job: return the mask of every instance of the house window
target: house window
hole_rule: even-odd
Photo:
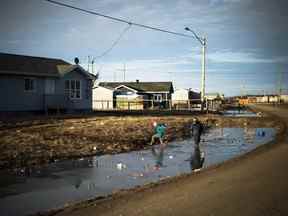
[[[160,94],[156,94],[158,95],[154,95],[154,101],[161,101],[162,99],[162,95]]]
[[[24,90],[28,92],[32,92],[35,91],[35,86],[36,82],[35,79],[29,78],[25,78],[24,81]]]
[[[80,80],[65,80],[65,94],[70,97],[68,98],[75,99],[81,99],[81,84]]]

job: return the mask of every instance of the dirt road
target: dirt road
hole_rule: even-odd
[[[286,137],[278,140],[276,145],[269,145],[257,150],[251,154],[240,159],[231,161],[223,165],[173,181],[150,188],[143,189],[136,191],[131,191],[117,195],[105,200],[91,202],[77,207],[68,208],[61,212],[58,212],[57,216],[68,216],[117,215],[166,215],[196,215],[198,216],[207,215],[211,216],[222,215],[257,215],[262,216],[269,215],[288,215],[288,142]],[[288,127],[288,110],[277,107],[257,107],[274,114],[277,119],[285,121]]]

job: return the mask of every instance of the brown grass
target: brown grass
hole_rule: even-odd
[[[143,116],[137,117],[133,117],[96,117],[67,119],[41,120],[21,122],[12,125],[2,125],[2,130],[0,130],[0,168],[28,166],[47,163],[56,159],[74,158],[100,154],[110,154],[134,150],[147,148],[153,133],[152,121],[165,122],[168,126],[166,138],[167,142],[177,139],[182,139],[189,136],[189,126],[192,121],[192,116],[169,116],[155,117]],[[215,116],[203,116],[199,119],[207,125],[232,126],[238,127],[247,126],[255,127],[257,123],[263,125],[263,122],[272,122],[270,121],[263,121],[263,118],[253,118],[253,122],[246,118],[223,118]],[[268,125],[270,128],[274,125]]]

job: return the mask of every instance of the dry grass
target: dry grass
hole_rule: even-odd
[[[66,119],[55,119],[20,122],[13,126],[9,125],[2,125],[2,130],[0,130],[0,168],[15,167],[20,167],[30,165],[43,164],[61,158],[61,159],[101,154],[110,154],[146,148],[150,142],[153,132],[152,121],[165,122],[168,126],[166,140],[169,141],[177,139],[182,139],[189,136],[189,126],[192,120],[192,116],[174,116],[152,117],[142,116],[140,117],[97,117]],[[210,124],[229,125],[246,126],[250,124],[254,127],[257,122],[263,124],[263,119],[253,118],[253,122],[245,118],[235,119],[212,116],[202,116],[201,120]],[[274,125],[268,125],[270,128]]]
[[[65,158],[78,157],[98,154],[111,153],[116,153],[145,148],[150,141],[151,135],[153,134],[152,121],[166,122],[169,126],[166,139],[169,141],[176,138],[183,138],[185,129],[191,118],[175,117],[112,117],[103,117],[99,118],[79,119],[68,119],[50,122],[46,124],[38,124],[38,122],[32,122],[28,125],[21,126],[21,124],[14,128],[0,130],[0,148],[1,152],[0,159],[0,167],[23,166],[33,164],[45,163],[58,158]]]

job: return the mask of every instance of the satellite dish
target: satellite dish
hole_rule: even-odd
[[[79,64],[79,60],[76,56],[74,59],[75,64],[79,65],[77,64]]]

